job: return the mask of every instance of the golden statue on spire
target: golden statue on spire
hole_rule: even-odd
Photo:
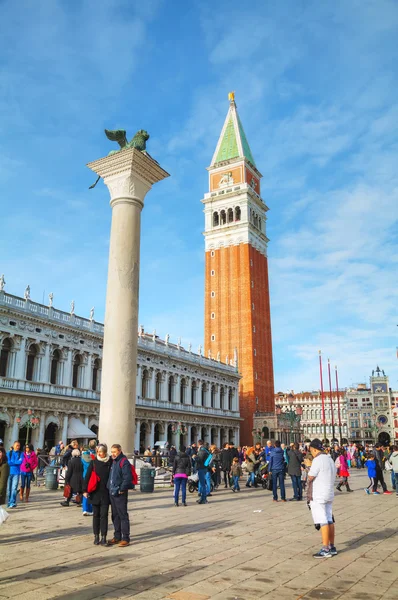
[[[230,103],[234,103],[235,101],[235,92],[229,92],[228,96]]]

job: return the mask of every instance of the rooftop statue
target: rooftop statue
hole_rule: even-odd
[[[110,141],[114,141],[118,143],[120,147],[118,150],[113,150],[109,152],[108,156],[115,154],[125,149],[135,148],[140,151],[149,156],[146,151],[146,143],[150,136],[147,131],[143,130],[139,130],[133,137],[130,142],[127,141],[126,132],[125,130],[110,130],[104,129],[105,133],[107,137]],[[94,184],[89,187],[89,189],[93,189],[97,184],[100,178],[99,176]]]

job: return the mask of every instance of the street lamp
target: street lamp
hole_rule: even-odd
[[[29,417],[25,424],[26,430],[27,430],[26,435],[26,439],[25,446],[28,444],[29,440],[29,429],[35,429],[39,426],[40,422],[40,419],[36,416],[34,414],[32,410],[33,409],[28,409],[27,414],[28,412],[28,417]],[[21,417],[19,413],[16,413],[16,420],[18,424],[21,422]]]

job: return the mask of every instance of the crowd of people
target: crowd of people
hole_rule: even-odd
[[[272,492],[274,502],[300,501],[306,498],[316,526],[322,533],[322,548],[316,557],[329,557],[336,553],[334,542],[334,521],[331,504],[336,490],[352,492],[349,482],[350,472],[353,468],[367,468],[370,484],[364,491],[368,494],[391,494],[384,479],[385,472],[391,472],[391,484],[398,494],[398,446],[387,448],[380,445],[361,447],[352,444],[327,446],[317,439],[310,442],[285,444],[269,440],[264,447],[259,442],[253,446],[236,447],[231,443],[226,443],[221,450],[200,440],[186,448],[167,447],[167,460],[171,468],[175,506],[187,506],[187,484],[191,477],[197,480],[198,504],[206,504],[214,492],[221,487],[240,493],[242,480],[246,476],[245,487],[264,487]],[[80,506],[84,516],[91,516],[93,521],[94,544],[128,546],[130,542],[130,526],[127,506],[129,489],[134,489],[137,479],[135,470],[118,444],[112,446],[109,455],[107,446],[92,439],[87,446],[82,446],[76,439],[69,444],[59,442],[50,452],[50,460],[58,460],[65,472],[65,481],[63,507]],[[9,509],[17,508],[17,499],[27,504],[39,459],[32,445],[27,443],[23,450],[17,440],[7,452],[0,439],[0,505],[6,502]],[[113,538],[107,541],[108,517],[110,506],[114,528]],[[291,478],[293,496],[287,500],[285,484],[286,476]],[[145,460],[156,465],[157,454],[148,449]]]

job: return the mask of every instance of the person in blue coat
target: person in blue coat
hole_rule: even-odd
[[[273,492],[273,501],[278,503],[278,495],[277,493],[278,481],[280,489],[282,502],[286,502],[286,498],[284,480],[285,471],[286,467],[286,463],[284,459],[284,453],[281,447],[281,444],[279,440],[275,441],[275,446],[270,453],[269,472],[272,476]]]
[[[85,479],[90,464],[92,460],[90,450],[86,449],[82,451],[81,459],[83,470],[83,480]],[[93,508],[87,497],[83,495],[82,504],[82,508],[83,516],[93,516]]]
[[[17,498],[18,483],[19,483],[21,465],[24,458],[23,453],[21,450],[21,446],[19,441],[15,441],[11,450],[7,453],[7,457],[10,470],[7,486],[8,492],[8,508],[16,508],[17,504],[16,498]]]
[[[126,456],[122,452],[122,447],[118,444],[114,444],[111,448],[112,463],[107,486],[110,494],[112,517],[114,528],[114,537],[108,542],[108,546],[117,544],[122,547],[129,546],[130,542],[130,527],[128,511],[128,490],[132,488],[132,475],[131,466]]]

